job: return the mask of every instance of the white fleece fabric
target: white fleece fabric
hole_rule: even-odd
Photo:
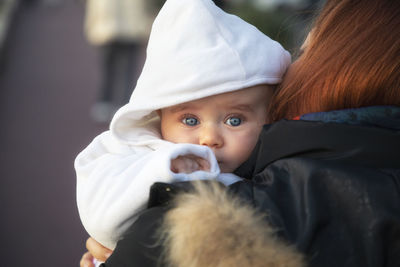
[[[221,174],[215,157],[211,149],[205,146],[190,144],[173,144],[161,139],[160,130],[160,121],[155,110],[209,96],[242,89],[260,84],[278,84],[291,61],[290,55],[281,45],[238,17],[224,12],[210,0],[167,0],[154,21],[148,45],[146,61],[143,70],[128,104],[119,109],[112,119],[110,130],[99,135],[75,159],[75,168],[77,176],[77,200],[79,213],[83,224],[89,235],[112,250],[123,234],[136,218],[139,211],[146,207],[150,186],[155,182],[168,182],[201,179],[216,179],[228,185],[241,179],[233,174]],[[199,171],[189,174],[177,174],[170,171],[170,161],[178,156],[192,154],[205,158],[210,162],[211,168],[209,172]]]
[[[105,132],[94,139],[86,149],[79,154],[75,162],[75,166],[77,173],[77,202],[81,219],[89,235],[108,248],[113,249],[119,239],[128,227],[133,223],[139,211],[143,210],[146,206],[151,185],[156,182],[163,182],[184,181],[202,179],[217,179],[220,171],[214,154],[208,147],[190,144],[174,144],[164,141],[164,145],[155,150],[150,147],[133,147],[122,144],[112,136],[109,132]],[[193,154],[206,159],[210,162],[211,168],[209,172],[197,171],[190,174],[174,173],[170,170],[170,161],[178,156],[187,154]],[[227,178],[224,174],[220,181],[228,184],[240,180],[234,175]]]

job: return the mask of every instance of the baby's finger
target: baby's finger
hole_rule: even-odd
[[[86,242],[86,247],[91,254],[98,260],[103,262],[107,260],[107,259],[111,254],[112,252],[113,251],[103,246],[94,239],[90,237],[89,237]]]
[[[190,157],[184,156],[180,156],[171,161],[171,170],[176,173],[190,173],[199,169],[198,163],[193,159]]]
[[[177,173],[183,172],[184,163],[181,157],[178,157],[176,158],[172,160],[171,159],[171,164],[170,168],[172,172]]]
[[[199,166],[199,170],[208,171],[210,171],[210,165],[209,161],[203,158],[199,157],[198,158],[197,156],[196,161]]]
[[[193,172],[198,170],[209,171],[210,169],[210,163],[205,159],[201,157],[194,155],[186,155],[185,157],[186,159],[191,161],[191,172]]]
[[[87,253],[84,253],[80,261],[80,267],[95,267],[94,263],[93,262],[93,257],[91,253],[89,252],[85,252]]]

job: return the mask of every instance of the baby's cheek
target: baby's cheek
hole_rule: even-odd
[[[197,142],[196,138],[193,137],[193,135],[184,131],[176,131],[172,133],[170,131],[168,134],[164,135],[164,140],[166,140],[175,143],[188,143],[197,144]]]
[[[251,154],[257,142],[257,138],[253,138],[255,139],[251,139],[245,140],[237,144],[239,145],[236,154],[238,157],[238,161],[240,161],[240,164],[247,160],[248,158]]]
[[[247,156],[250,156],[251,153],[255,147],[258,141],[258,139],[262,129],[262,126],[258,126],[260,127],[256,127],[251,133],[249,137],[250,138],[247,138],[246,146],[245,148],[248,154]]]

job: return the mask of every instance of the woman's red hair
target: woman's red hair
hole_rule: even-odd
[[[328,0],[313,26],[311,37],[305,48],[303,53],[289,69],[270,106],[271,121],[276,121],[283,118],[290,118],[307,113],[377,105],[395,105],[400,106],[400,0]]]

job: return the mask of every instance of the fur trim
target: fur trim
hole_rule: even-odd
[[[265,217],[256,213],[255,209],[230,195],[220,185],[214,184],[195,183],[195,192],[181,194],[176,199],[176,206],[167,213],[163,228],[163,236],[166,249],[165,253],[166,261],[173,267],[244,267],[249,266],[256,267],[260,266],[269,267],[304,267],[304,257],[291,246],[287,245],[276,237],[275,232],[266,222]]]

